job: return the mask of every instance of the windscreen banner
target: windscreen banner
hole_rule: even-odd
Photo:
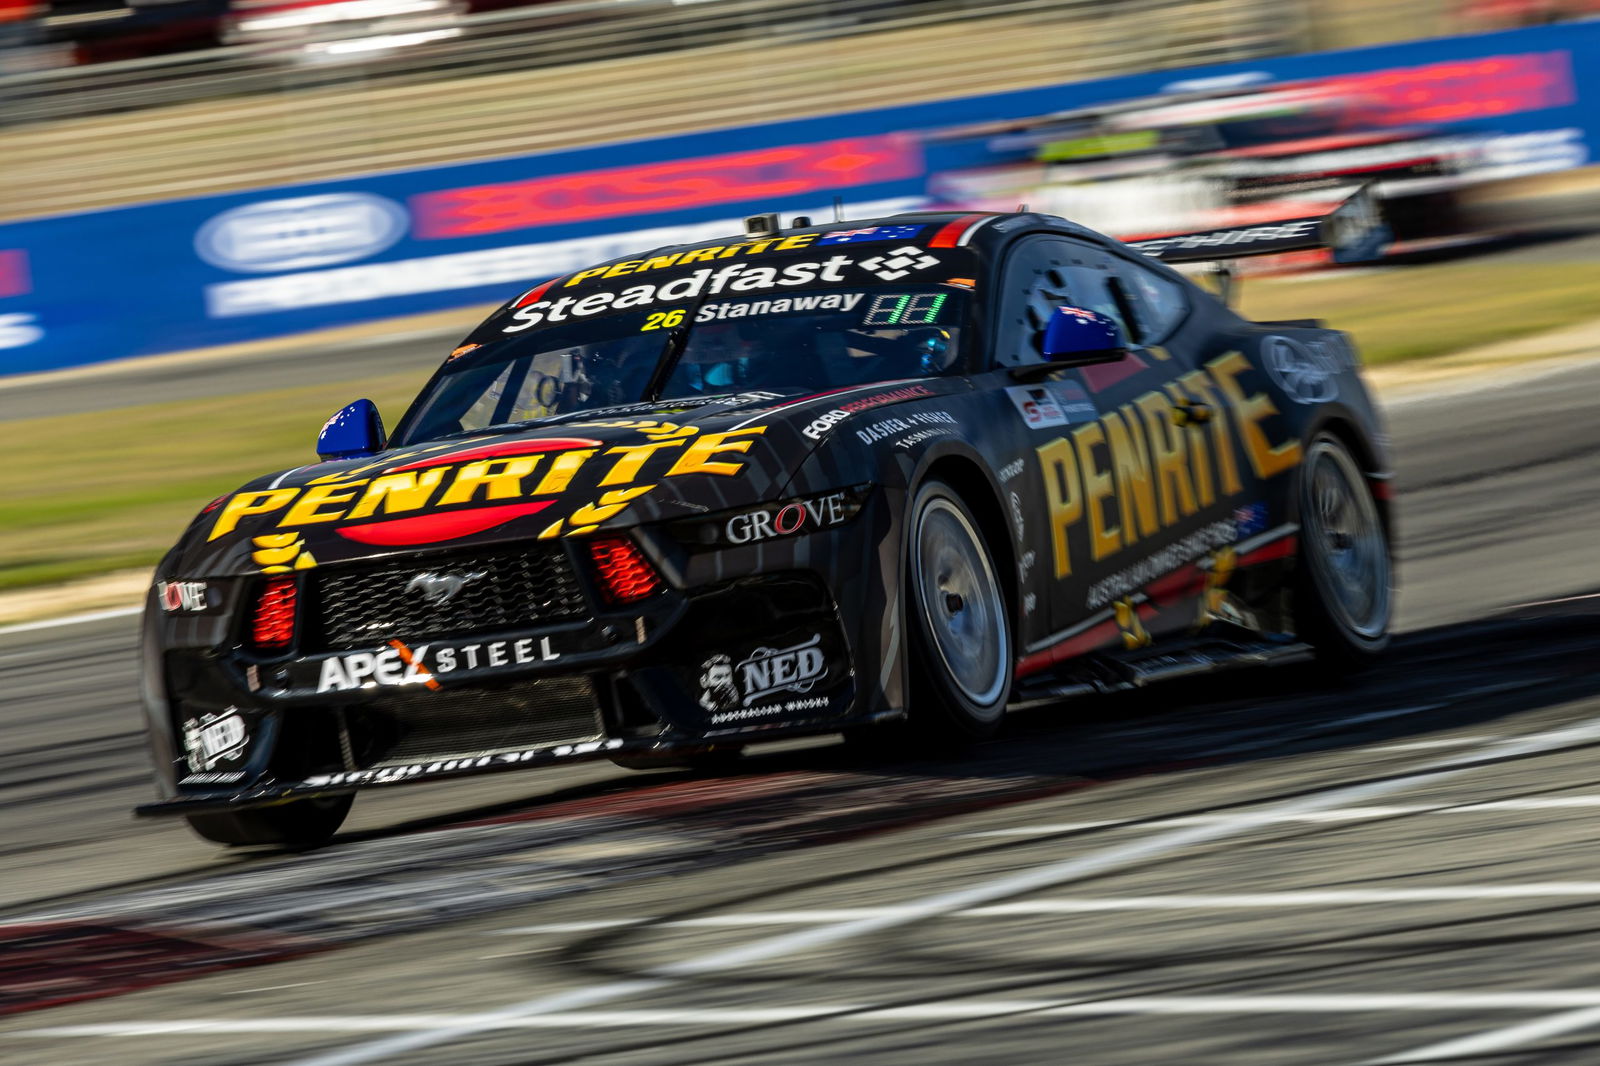
[[[827,221],[838,197],[850,219],[933,206],[987,206],[965,183],[1055,154],[1054,166],[1086,148],[1106,151],[1106,133],[1050,143],[985,131],[981,125],[1132,99],[1172,103],[1147,109],[1172,130],[1215,124],[1181,109],[1239,89],[1281,90],[1307,113],[1335,96],[1368,129],[1423,130],[1471,154],[1477,175],[1495,180],[1587,164],[1600,95],[1600,22],[1589,22],[1130,76],[655,139],[101,210],[0,225],[0,373],[13,374],[284,336],[306,331],[503,301],[537,282],[660,246],[739,233],[744,216],[769,211]],[[1405,138],[1375,136],[1367,156],[1416,154]],[[1048,207],[1113,233],[1087,200],[1084,212]],[[1112,135],[1135,148],[1148,131]]]

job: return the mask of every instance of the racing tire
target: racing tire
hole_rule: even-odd
[[[332,838],[344,821],[353,802],[353,793],[345,795],[299,800],[275,806],[235,811],[185,815],[190,828],[201,837],[210,841],[231,846],[275,845],[294,848],[315,847]]]
[[[1012,616],[996,562],[968,506],[948,484],[932,479],[919,487],[909,512],[909,540],[904,599],[908,639],[909,728],[914,740],[943,747],[963,746],[993,735],[1000,728],[1010,694],[1014,665]]]
[[[1368,664],[1389,643],[1394,604],[1393,567],[1387,531],[1369,483],[1348,448],[1336,437],[1322,433],[1307,446],[1299,481],[1300,547],[1294,591],[1294,619],[1298,634],[1316,650],[1318,665],[1334,672],[1352,672]]]

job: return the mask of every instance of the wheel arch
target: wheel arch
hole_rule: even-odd
[[[914,500],[918,491],[928,480],[939,480],[950,486],[967,506],[995,560],[1001,586],[1012,618],[1013,632],[1019,632],[1019,614],[1020,594],[1015,546],[1011,528],[1005,517],[1009,513],[998,487],[977,460],[959,453],[946,453],[929,462],[917,478],[910,498]]]

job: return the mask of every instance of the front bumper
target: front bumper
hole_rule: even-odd
[[[890,716],[873,699],[859,700],[851,637],[835,593],[817,572],[795,569],[751,574],[685,592],[670,589],[642,606],[555,627],[267,658],[248,652],[235,640],[173,647],[157,605],[146,621],[157,639],[147,640],[147,696],[164,797],[135,811],[147,816],[260,806],[362,789],[632,754],[665,754],[733,743],[825,732]]]

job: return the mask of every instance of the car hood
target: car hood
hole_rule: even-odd
[[[955,384],[892,382],[842,393],[798,397],[759,392],[693,403],[638,404],[396,448],[365,458],[314,464],[258,479],[211,504],[192,524],[165,572],[198,578],[288,572],[346,560],[487,542],[584,536],[596,531],[747,506],[780,496],[796,468],[833,427],[821,424],[838,404],[884,406],[944,391]]]

